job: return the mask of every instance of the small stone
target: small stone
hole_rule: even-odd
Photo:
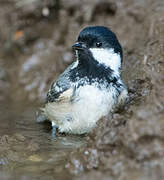
[[[27,148],[27,149],[31,151],[35,151],[39,150],[39,145],[38,144],[34,142],[30,142]]]
[[[49,16],[50,13],[49,8],[45,7],[42,9],[42,15],[46,17]]]
[[[15,134],[15,138],[20,141],[25,141],[25,137],[21,134]]]
[[[84,154],[87,155],[90,153],[87,151],[85,151]]]
[[[42,158],[40,156],[36,155],[32,155],[27,159],[34,162],[38,162],[42,161]]]

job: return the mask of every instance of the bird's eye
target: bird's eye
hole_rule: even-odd
[[[98,48],[102,46],[102,43],[101,42],[97,42],[96,45]]]

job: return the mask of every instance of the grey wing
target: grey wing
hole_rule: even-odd
[[[73,84],[69,78],[70,74],[70,70],[71,70],[74,64],[74,63],[68,67],[59,77],[56,81],[56,82],[52,84],[50,89],[47,94],[47,102],[55,102],[63,100],[67,100],[71,98],[73,94],[74,87]]]

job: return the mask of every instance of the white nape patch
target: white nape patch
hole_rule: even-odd
[[[92,54],[95,59],[96,60],[101,64],[103,64],[108,67],[110,67],[113,71],[114,69],[115,74],[118,75],[119,75],[119,70],[121,66],[121,59],[120,54],[115,53],[114,50],[115,49],[110,48],[112,49],[95,48],[90,48],[90,50]]]

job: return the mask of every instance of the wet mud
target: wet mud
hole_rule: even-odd
[[[164,180],[164,61],[164,3],[162,0],[124,1],[105,1],[101,2],[97,0],[68,1],[64,0],[60,1],[46,0],[42,1],[38,0],[17,0],[0,1],[0,120],[0,179],[88,179],[135,180]],[[49,124],[38,124],[36,121],[36,114],[39,108],[44,104],[47,91],[51,84],[58,76],[74,59],[74,55],[71,48],[80,30],[87,25],[104,25],[110,27],[117,35],[122,45],[124,52],[124,59],[122,71],[124,80],[128,87],[130,99],[129,103],[122,109],[110,116],[100,120],[97,127],[90,133],[86,136],[75,136],[60,134],[55,138],[51,136],[51,128]]]

